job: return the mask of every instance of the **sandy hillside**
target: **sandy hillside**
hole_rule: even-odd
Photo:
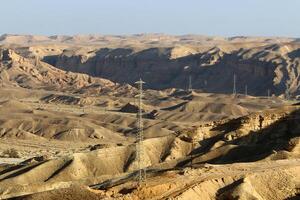
[[[298,199],[300,194],[300,124],[300,106],[297,100],[298,90],[299,42],[290,38],[261,38],[241,37],[227,38],[190,35],[176,36],[154,34],[152,35],[108,36],[93,35],[55,36],[4,35],[0,39],[0,199],[104,199],[250,199],[269,200]],[[134,83],[141,76],[146,82],[141,106],[143,122],[142,161],[138,163],[137,136],[138,89]],[[138,185],[137,178],[139,167],[147,172],[146,180]],[[233,71],[237,76],[237,94],[233,96]],[[192,88],[187,90],[190,75]]]
[[[237,197],[244,199],[252,198],[265,199],[283,199],[293,197],[299,193],[299,158],[300,154],[299,143],[299,106],[285,106],[285,107],[268,110],[259,113],[255,113],[230,120],[217,121],[213,124],[198,125],[190,129],[183,129],[174,134],[146,139],[143,143],[145,151],[143,158],[143,166],[147,167],[148,175],[147,182],[137,188],[135,180],[137,165],[135,157],[135,145],[130,143],[120,145],[100,146],[94,150],[90,148],[81,149],[80,153],[72,153],[54,158],[45,157],[34,160],[30,160],[18,165],[5,167],[1,174],[1,179],[0,183],[3,197],[7,197],[30,194],[51,190],[57,188],[56,190],[28,196],[26,199],[62,197],[66,195],[76,199],[86,194],[93,199],[102,198],[137,199],[148,199],[153,198],[162,199],[167,198],[184,199],[197,198],[207,199]],[[70,193],[74,187],[80,187],[84,194],[74,192]],[[261,187],[267,183],[273,180],[267,188]],[[53,146],[60,144],[52,142]],[[198,195],[201,190],[201,198]],[[262,123],[259,118],[263,118]],[[90,189],[85,187],[90,185]]]

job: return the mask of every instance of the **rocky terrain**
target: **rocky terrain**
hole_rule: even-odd
[[[297,39],[283,38],[260,38],[242,37],[226,38],[189,35],[183,36],[152,35],[106,36],[95,35],[81,36],[45,36],[3,35],[0,39],[0,199],[137,199],[271,199],[278,200],[299,198],[300,192],[300,106],[296,99],[299,94],[299,54],[300,44]],[[137,98],[138,90],[133,83],[141,77],[146,81],[142,106],[143,114],[144,136],[141,167],[147,171],[146,180],[138,185],[137,178],[138,163],[136,154],[137,114],[138,109]],[[232,94],[234,73],[237,78],[237,95]],[[193,89],[187,90],[190,75]]]
[[[53,110],[50,103],[43,104],[43,111],[33,106],[37,104],[26,102],[31,106],[32,112],[24,111],[24,103],[10,102],[3,105],[8,108],[9,104],[18,105],[17,110],[11,110],[12,114],[1,117],[2,123],[1,149],[4,153],[7,148],[14,147],[23,159],[21,163],[2,165],[0,187],[1,197],[6,198],[19,196],[23,199],[87,198],[94,199],[163,199],[167,198],[182,199],[199,199],[232,198],[247,199],[251,198],[264,199],[281,199],[296,198],[299,193],[299,158],[300,154],[299,143],[299,106],[293,105],[276,108],[263,108],[263,111],[248,114],[238,113],[231,119],[227,117],[219,120],[197,120],[193,123],[175,116],[170,120],[161,118],[161,113],[154,119],[145,119],[145,139],[143,143],[144,153],[142,165],[147,169],[147,180],[141,185],[137,185],[136,178],[136,172],[138,165],[136,161],[134,127],[135,118],[134,114],[114,111],[104,111],[98,108],[82,110],[73,106],[60,105],[60,111]],[[21,114],[26,117],[26,121],[16,117]],[[185,111],[177,111],[182,115]],[[17,127],[11,130],[7,127]]]
[[[142,35],[114,36],[86,35],[68,36],[53,36],[49,37],[41,36],[3,35],[0,41],[3,47],[11,48],[24,57],[36,58],[65,71],[80,72],[96,77],[105,78],[121,84],[125,83],[132,84],[141,76],[147,83],[146,88],[153,89],[180,88],[184,89],[188,87],[189,76],[191,76],[193,88],[207,92],[222,93],[232,93],[234,73],[237,78],[237,91],[243,94],[247,85],[249,95],[255,95],[266,96],[269,90],[271,94],[296,97],[299,93],[299,52],[300,44],[298,39],[288,38],[263,38],[239,37],[227,38],[190,35],[182,36],[173,36],[158,34]]]

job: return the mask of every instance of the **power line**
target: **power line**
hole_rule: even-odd
[[[143,88],[143,84],[145,84],[146,83],[141,80],[143,79],[141,79],[138,81],[134,83],[138,85],[139,94],[137,95],[138,99],[138,107],[137,120],[137,124],[138,128],[136,138],[136,156],[138,164],[138,181],[140,185],[141,183],[141,182],[145,181],[146,177],[146,170],[142,168],[142,162],[145,155],[142,143],[144,138],[143,133],[143,128],[142,113],[143,115],[142,106]]]

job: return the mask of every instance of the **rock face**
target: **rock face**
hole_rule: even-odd
[[[176,48],[152,48],[141,51],[135,52],[131,49],[101,49],[95,52],[93,56],[86,58],[82,55],[70,55],[65,52],[49,61],[45,57],[45,61],[53,64],[57,67],[69,71],[85,73],[90,75],[109,79],[116,82],[132,84],[141,77],[147,82],[146,87],[154,89],[161,89],[174,87],[179,88],[187,88],[190,75],[192,83],[192,87],[196,89],[201,89],[207,92],[231,93],[233,89],[233,76],[236,75],[237,79],[237,92],[244,93],[246,85],[248,89],[248,94],[268,96],[267,95],[269,89],[271,94],[279,95],[289,93],[292,95],[299,95],[299,76],[300,66],[299,49],[292,50],[288,53],[280,50],[285,46],[275,45],[267,45],[259,48],[238,49],[231,51],[224,51],[218,48],[211,49],[205,52],[191,53],[184,52],[183,56],[172,57],[172,52],[177,51]]]
[[[93,92],[94,94],[105,93],[112,93],[118,91],[123,92],[128,94],[128,92],[125,92],[131,88],[126,85],[122,85],[114,83],[106,79],[92,77],[88,75],[79,73],[68,72],[58,69],[53,66],[41,61],[37,59],[27,58],[20,55],[13,50],[9,49],[0,49],[0,82],[1,86],[10,86],[26,88],[31,89],[38,89],[55,90],[66,91],[71,90],[77,93],[86,93]]]
[[[42,37],[3,35],[0,40],[0,44],[9,46],[25,58],[32,57],[38,57],[49,64],[66,71],[85,73],[91,76],[105,78],[118,83],[127,83],[133,85],[140,77],[147,83],[144,87],[153,89],[178,88],[187,89],[189,82],[191,76],[192,87],[207,92],[232,93],[233,87],[233,76],[236,75],[237,91],[243,94],[247,85],[248,94],[268,96],[268,89],[270,94],[296,96],[300,94],[299,74],[300,66],[300,43],[298,39],[282,38],[261,38],[241,37],[227,38],[196,36],[191,35],[185,36],[171,36],[156,34],[152,35],[112,36],[98,36],[94,35],[69,37],[65,36]],[[25,44],[28,46],[20,48],[11,44]]]

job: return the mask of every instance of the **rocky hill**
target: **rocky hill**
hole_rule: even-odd
[[[33,36],[16,36],[8,35],[2,36],[1,42],[3,46],[12,48],[21,55],[27,58],[37,58],[49,64],[65,71],[85,73],[91,76],[104,78],[115,82],[133,84],[140,76],[147,82],[146,87],[151,89],[180,88],[187,89],[190,75],[192,82],[192,87],[207,92],[232,93],[234,73],[236,76],[237,92],[244,93],[246,86],[249,95],[258,95],[267,96],[268,90],[270,94],[292,96],[296,96],[300,94],[299,72],[300,68],[300,44],[297,39],[287,38],[268,38],[238,37],[226,38],[189,35],[183,36],[172,36],[157,34],[151,35],[109,36],[90,35],[86,36],[53,36],[49,37]]]
[[[132,86],[125,84],[123,85],[112,82],[106,79],[93,77],[85,74],[61,70],[42,61],[36,58],[26,58],[18,54],[14,50],[2,48],[4,49],[0,49],[0,81],[1,87],[27,88],[28,89],[40,89],[75,93],[80,94],[93,95],[100,94],[123,95],[125,96],[130,95],[136,91]]]

